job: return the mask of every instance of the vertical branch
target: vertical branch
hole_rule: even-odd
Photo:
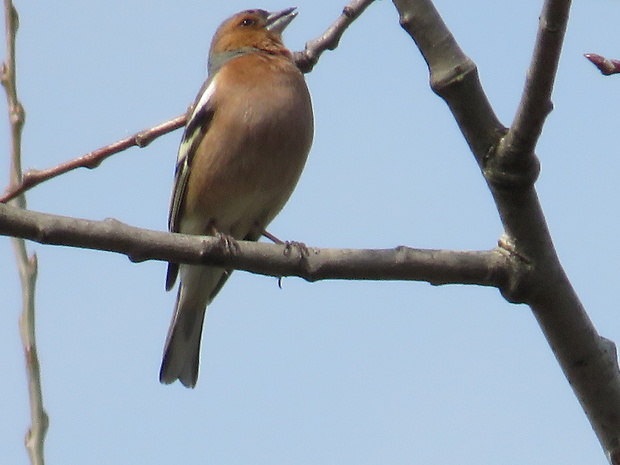
[[[48,427],[48,417],[43,407],[40,370],[36,346],[34,301],[37,272],[37,262],[36,255],[29,257],[24,239],[12,238],[22,287],[22,313],[20,319],[20,332],[25,354],[31,412],[31,425],[26,437],[26,445],[32,465],[44,465],[43,447],[45,435]],[[10,155],[11,159],[10,184],[18,184],[22,178],[21,153],[21,139],[25,116],[25,112],[17,96],[15,43],[19,20],[17,12],[11,0],[4,0],[6,45],[6,60],[0,69],[0,79],[5,89],[10,127]],[[21,195],[10,202],[22,208],[26,207],[25,196]]]
[[[540,20],[536,44],[521,102],[513,123],[505,135],[488,103],[478,79],[475,66],[462,52],[437,12],[431,0],[393,0],[399,12],[401,24],[418,46],[429,66],[433,88],[448,104],[480,166],[494,198],[505,232],[500,241],[502,248],[527,260],[529,270],[510,287],[502,289],[503,296],[511,302],[529,304],[564,373],[583,408],[611,464],[620,465],[620,373],[616,345],[598,334],[563,269],[556,253],[534,185],[538,173],[539,163],[534,151],[547,115],[551,109],[551,97],[570,10],[571,0],[545,0]]]
[[[551,97],[560,59],[561,52],[570,12],[571,0],[545,0],[539,20],[539,27],[533,55],[527,74],[525,86],[519,106],[512,124],[498,150],[501,165],[507,166],[539,164],[536,160],[533,164],[531,159],[535,158],[534,151],[542,131],[546,118],[553,108]]]

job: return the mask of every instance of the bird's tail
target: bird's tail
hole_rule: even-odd
[[[160,382],[167,384],[171,383],[179,379],[184,386],[193,388],[196,384],[198,375],[201,337],[206,308],[227,277],[226,271],[219,268],[199,266],[180,265],[181,282],[179,286],[174,314],[169,330],[164,350],[163,359],[160,371]]]

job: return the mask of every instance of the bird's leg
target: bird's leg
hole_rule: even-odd
[[[293,247],[298,249],[302,258],[309,256],[309,251],[307,247],[303,242],[293,241],[283,241],[278,238],[274,235],[270,233],[264,228],[260,228],[261,234],[276,244],[281,245],[285,245],[285,249],[284,254],[289,257]]]
[[[300,258],[302,259],[308,256],[309,252],[305,244],[300,242],[294,241],[283,241],[274,235],[269,232],[264,228],[257,225],[258,229],[262,235],[270,240],[274,243],[278,245],[285,245],[285,249],[284,254],[289,257],[291,252],[292,247],[296,247],[300,252]],[[279,275],[278,280],[278,286],[281,290],[282,286],[283,277]]]
[[[266,230],[266,229],[262,228],[260,229],[261,235],[262,235],[270,240],[274,243],[280,245],[284,244],[284,242],[274,235],[270,233]]]

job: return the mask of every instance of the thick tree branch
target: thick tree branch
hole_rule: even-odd
[[[510,300],[529,304],[564,372],[587,415],[608,457],[613,464],[620,464],[620,373],[614,344],[598,335],[565,273],[556,254],[533,183],[538,173],[538,162],[533,152],[549,108],[550,97],[571,3],[566,0],[547,0],[543,9],[537,43],[521,105],[506,139],[502,138],[502,128],[488,102],[478,79],[475,65],[461,51],[430,0],[393,0],[400,14],[401,24],[418,46],[429,66],[432,87],[446,101],[477,160],[494,197],[505,231],[505,246],[531,264],[531,276],[509,296]]]
[[[36,254],[29,258],[24,239],[13,238],[12,242],[15,251],[22,290],[22,311],[19,323],[21,339],[24,349],[31,415],[31,423],[25,442],[32,465],[44,465],[44,443],[49,420],[43,405],[43,399],[40,368],[38,359],[35,332],[35,291],[37,272],[37,263]],[[6,59],[0,70],[0,79],[6,93],[11,136],[10,161],[11,159],[10,180],[11,184],[18,184],[21,180],[21,137],[26,115],[17,94],[16,61],[15,45],[19,21],[18,14],[11,0],[4,0],[6,46]],[[12,203],[22,208],[27,207],[24,195],[16,197]]]
[[[400,14],[401,25],[416,43],[429,67],[431,89],[444,99],[449,106],[466,140],[477,159],[479,164],[483,165],[485,158],[494,148],[505,129],[494,113],[480,83],[477,69],[475,63],[465,55],[444,23],[431,1],[395,0],[394,2]]]
[[[127,255],[132,261],[161,260],[192,264],[212,264],[272,276],[297,276],[310,281],[330,279],[385,280],[408,280],[425,281],[435,284],[473,284],[497,287],[503,290],[520,286],[527,277],[529,267],[519,258],[500,246],[492,251],[470,252],[413,249],[401,246],[394,249],[370,250],[302,248],[295,245],[282,245],[239,241],[237,249],[232,254],[222,241],[215,237],[175,234],[132,227],[115,220],[93,221],[34,212],[0,204],[0,235],[20,237],[44,244],[61,245],[121,253]]]

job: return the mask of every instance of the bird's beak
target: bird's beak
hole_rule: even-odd
[[[271,32],[280,35],[283,31],[298,14],[295,10],[298,8],[292,7],[281,11],[272,13],[269,14],[266,21],[266,28]]]

